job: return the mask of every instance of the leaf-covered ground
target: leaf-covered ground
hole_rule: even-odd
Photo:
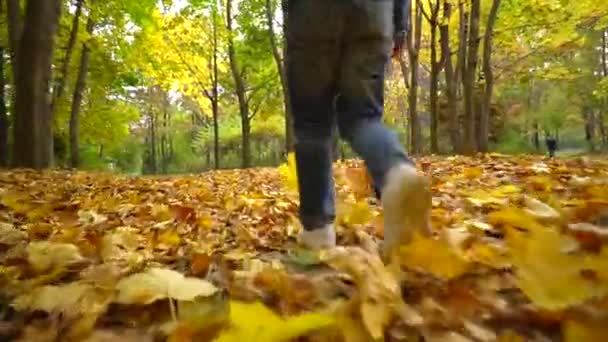
[[[177,177],[132,177],[101,173],[12,171],[0,173],[0,340],[41,341],[276,341],[294,339],[302,341],[605,341],[608,332],[608,163],[599,159],[583,158],[553,161],[536,157],[491,155],[483,158],[424,158],[416,161],[433,179],[433,238],[417,238],[402,250],[394,263],[385,267],[377,255],[377,243],[382,235],[381,212],[370,194],[366,173],[359,162],[342,163],[335,169],[338,188],[338,228],[340,248],[318,254],[298,249],[294,237],[299,230],[293,168],[224,171]]]

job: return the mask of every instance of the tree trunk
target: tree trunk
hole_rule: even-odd
[[[286,125],[286,133],[285,149],[287,153],[293,150],[293,139],[291,125],[291,113],[290,98],[288,90],[286,74],[285,73],[285,65],[282,59],[274,27],[274,7],[272,4],[273,0],[266,0],[266,17],[269,33],[271,48],[273,56],[278,72],[281,83],[283,96],[284,96],[284,106]],[[286,10],[287,12],[287,0],[281,0],[282,10],[284,15],[283,20],[287,21]],[[286,51],[283,56],[283,59],[286,57]],[[284,23],[284,29],[286,26]]]
[[[480,0],[471,0],[470,30],[467,47],[467,64],[465,72],[464,92],[465,112],[464,128],[465,154],[474,154],[477,149],[477,143],[475,134],[476,130],[475,123],[476,117],[475,94],[475,90],[479,44],[479,29],[480,7]]]
[[[9,147],[8,145],[9,123],[7,114],[6,97],[5,59],[5,48],[0,46],[0,166],[4,167],[8,166]]]
[[[465,6],[465,1],[459,1],[459,32],[458,55],[455,72],[455,78],[457,82],[456,91],[457,89],[457,96],[462,94],[462,84],[464,86],[467,67],[467,43],[469,35],[469,14]]]
[[[485,88],[482,101],[480,120],[480,124],[478,136],[478,146],[480,152],[488,152],[488,143],[490,127],[490,115],[494,84],[494,76],[492,66],[492,61],[493,31],[501,1],[502,0],[493,0],[491,9],[489,15],[484,36],[483,57],[483,71],[485,79]]]
[[[50,112],[49,93],[49,82],[51,75],[52,57],[56,33],[61,11],[62,2],[58,0],[46,0],[44,1],[28,1],[26,7],[26,14],[23,28],[23,32],[17,52],[18,60],[17,65],[15,117],[14,132],[13,162],[14,166],[41,169],[53,166],[53,119]]]
[[[596,149],[595,144],[595,116],[593,110],[588,107],[583,109],[583,118],[585,123],[584,128],[585,126],[585,138],[587,142],[589,148],[589,152],[595,152]]]
[[[79,145],[79,123],[80,111],[84,93],[86,86],[86,82],[88,74],[90,61],[90,42],[84,42],[82,49],[78,77],[75,85],[71,110],[69,127],[70,139],[70,166],[73,168],[78,168],[80,164]],[[94,21],[90,16],[87,20],[86,28],[88,35],[92,34],[94,27]]]
[[[157,173],[157,116],[153,109],[150,109],[150,125],[149,129],[150,155],[149,163],[150,167],[150,171],[153,175]]]
[[[442,64],[437,58],[437,32],[440,4],[439,0],[436,0],[434,5],[432,0],[429,0],[429,6],[431,9],[431,15],[426,17],[429,23],[431,32],[431,38],[430,42],[431,54],[430,58],[431,60],[430,91],[430,109],[431,125],[430,129],[431,149],[431,153],[435,154],[439,153],[438,134],[438,101],[439,75]]]
[[[16,57],[20,42],[22,33],[22,23],[21,6],[19,0],[7,0],[7,16],[9,39],[9,44],[11,52],[11,63],[13,66],[13,75],[15,80],[17,79],[16,70]]]
[[[601,103],[601,111],[598,117],[598,123],[602,141],[602,147],[604,150],[608,150],[608,134],[604,119],[605,114],[608,109],[608,102],[604,98]],[[608,41],[607,43],[608,28],[602,31],[602,73],[604,78],[608,76],[608,60],[607,62],[608,54]]]
[[[76,44],[79,28],[80,18],[82,11],[84,0],[76,0],[76,10],[74,16],[71,30],[65,54],[59,73],[58,78],[54,87],[53,90],[50,108],[51,115],[55,114],[57,104],[62,98],[68,78],[68,73],[72,58],[74,48]]]
[[[295,143],[293,121],[293,116],[291,103],[291,99],[288,91],[285,105],[287,106],[288,110],[286,113],[285,129],[286,131],[285,143],[287,152],[293,152]],[[281,0],[283,16],[283,57],[284,73],[286,70],[286,66],[288,62],[289,57],[287,51],[287,35],[285,34],[288,30],[289,21],[288,20],[288,0]],[[288,79],[284,76],[286,81]]]
[[[605,113],[603,111],[598,113],[598,127],[601,137],[601,143],[603,151],[608,149],[608,143],[607,130],[605,124],[604,117]]]
[[[11,97],[10,106],[7,110],[10,110],[14,123],[14,115],[16,111],[16,88],[15,83],[17,79],[17,49],[18,51],[22,33],[22,21],[23,21],[20,2],[19,0],[6,0],[7,10],[6,14],[7,18],[8,37],[9,39],[8,44],[10,55],[10,59],[12,74],[13,87],[9,97]],[[8,145],[7,148],[11,148]]]
[[[533,143],[536,151],[539,152],[540,150],[540,135],[539,126],[538,122],[535,121],[533,124]]]
[[[449,23],[452,9],[450,1],[444,0],[443,4],[444,14],[444,20],[440,27],[440,34],[441,46],[445,71],[446,89],[446,95],[448,104],[447,108],[448,114],[450,138],[453,153],[461,153],[461,142],[458,118],[458,106],[456,90],[457,88],[457,81],[455,77],[453,64],[452,63],[452,54],[450,44],[450,38]]]
[[[214,169],[218,170],[220,167],[219,132],[219,88],[218,79],[219,75],[218,68],[218,33],[217,2],[214,2],[213,13],[213,62],[213,78],[212,101],[213,122],[214,142]]]
[[[251,166],[250,130],[250,120],[248,99],[247,98],[245,82],[240,68],[239,67],[234,46],[233,35],[232,0],[227,0],[226,3],[227,27],[228,33],[228,51],[231,71],[235,83],[236,93],[238,100],[241,119],[242,131],[242,167],[247,168]]]
[[[408,34],[408,53],[411,67],[410,74],[409,110],[410,132],[410,152],[414,155],[420,154],[421,150],[421,128],[417,110],[418,92],[419,52],[422,33],[422,5],[421,0],[416,0],[416,8],[414,16],[414,24]]]

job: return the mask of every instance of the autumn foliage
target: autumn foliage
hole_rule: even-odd
[[[427,157],[416,162],[433,179],[433,238],[418,238],[402,248],[394,264],[384,265],[377,254],[377,243],[382,235],[382,213],[371,191],[365,170],[358,161],[341,162],[335,169],[338,191],[338,234],[341,247],[317,254],[297,248],[294,237],[298,231],[296,179],[292,161],[280,168],[214,172],[180,177],[129,177],[109,173],[12,171],[0,174],[0,318],[1,340],[38,341],[279,341],[283,340],[336,341],[603,341],[608,334],[608,162],[586,158],[559,160],[493,154],[474,158],[456,157]]]

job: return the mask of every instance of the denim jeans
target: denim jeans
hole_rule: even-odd
[[[396,164],[410,162],[395,133],[386,128],[382,121],[384,102],[384,74],[393,45],[393,0],[290,0],[288,4],[287,57],[287,78],[294,122],[296,162],[300,193],[300,218],[306,230],[321,228],[335,219],[334,187],[332,169],[332,142],[336,124],[340,136],[348,142],[356,153],[363,158],[372,176],[375,189],[382,189],[387,171]]]

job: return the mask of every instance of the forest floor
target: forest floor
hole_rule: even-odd
[[[402,249],[395,263],[384,267],[377,254],[377,244],[382,235],[381,212],[370,196],[367,176],[359,161],[341,162],[335,170],[338,190],[338,233],[341,247],[317,254],[297,249],[294,238],[298,231],[295,174],[291,163],[279,168],[224,171],[177,177],[129,177],[109,173],[12,171],[0,173],[0,340],[41,341],[276,341],[294,339],[301,341],[573,341],[605,341],[608,331],[608,162],[599,158],[545,159],[541,157],[492,155],[484,157],[429,157],[416,160],[419,166],[432,177],[434,198],[432,215],[434,238],[418,238]]]

